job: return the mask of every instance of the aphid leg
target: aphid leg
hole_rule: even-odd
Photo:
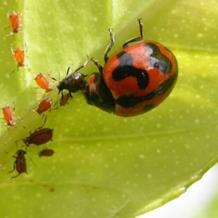
[[[16,163],[14,161],[13,168],[13,169],[9,171],[9,173],[13,173],[15,171],[16,167]],[[16,159],[17,157],[13,155],[12,157]]]

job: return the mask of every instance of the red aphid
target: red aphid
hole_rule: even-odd
[[[51,91],[52,89],[51,90],[50,85],[48,79],[41,73],[39,73],[35,78],[35,80],[38,86],[43,89],[47,91]]]
[[[38,153],[39,158],[40,157],[44,157],[42,156],[47,157],[52,156],[54,154],[54,150],[52,149],[44,149],[42,150]]]
[[[8,16],[10,26],[11,26],[13,33],[18,33],[20,26],[20,16],[17,12],[13,11],[10,15],[9,13],[9,18]]]
[[[15,108],[12,108],[8,106],[6,106],[2,108],[2,111],[3,117],[6,122],[8,126],[14,126],[15,124]]]
[[[52,99],[50,98],[46,98],[42,100],[39,104],[37,110],[38,113],[41,114],[47,111],[51,108],[52,104]]]
[[[14,57],[16,61],[18,66],[20,67],[24,66],[24,61],[25,57],[24,50],[19,48],[17,48],[12,52]]]

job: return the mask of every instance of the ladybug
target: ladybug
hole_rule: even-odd
[[[123,49],[112,57],[107,56],[113,47],[115,42],[114,35],[111,29],[109,30],[110,36],[110,42],[108,45],[104,54],[104,66],[100,65],[93,57],[91,60],[96,66],[99,72],[92,73],[86,79],[81,72],[75,72],[63,80],[59,84],[58,88],[60,92],[60,84],[68,81],[69,77],[73,80],[66,86],[61,88],[66,89],[70,92],[75,92],[80,89],[83,93],[86,99],[88,104],[96,106],[104,110],[120,116],[132,116],[144,113],[152,109],[158,105],[169,95],[173,88],[177,79],[178,71],[177,61],[176,58],[172,52],[160,43],[143,39],[143,24],[141,19],[138,19],[140,34],[140,36],[127,41],[122,45]],[[76,80],[77,86],[72,85]]]
[[[177,79],[178,69],[176,58],[172,52],[164,46],[157,42],[153,41],[148,41],[143,39],[143,24],[141,19],[138,19],[140,34],[140,36],[129,40],[123,44],[123,49],[117,54],[111,57],[107,56],[114,44],[114,36],[111,30],[109,30],[110,34],[110,42],[106,49],[104,56],[105,64],[103,68],[94,58],[92,60],[99,70],[99,73],[92,73],[87,79],[85,94],[87,100],[89,104],[94,105],[102,109],[116,114],[122,116],[132,116],[140,114],[150,110],[158,105],[169,95],[173,88]]]
[[[12,177],[13,178],[17,177],[18,176],[22,173],[27,173],[27,168],[25,154],[26,156],[26,151],[19,149],[18,151],[17,149],[16,155],[12,156],[15,158],[13,169],[11,172],[13,172],[16,168],[16,170],[18,174]]]

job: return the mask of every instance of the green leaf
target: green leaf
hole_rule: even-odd
[[[201,177],[210,166],[216,162],[218,150],[216,133],[218,129],[217,91],[218,47],[217,39],[218,3],[214,0],[187,1],[159,0],[127,0],[90,1],[86,0],[38,1],[29,0],[21,3],[15,0],[5,0],[0,7],[0,44],[1,96],[0,103],[2,107],[7,104],[16,106],[16,113],[20,118],[14,128],[8,128],[1,124],[1,142],[0,151],[1,163],[0,186],[0,217],[61,217],[92,218],[96,217],[107,218],[131,218],[160,205],[184,192],[189,185]],[[143,18],[146,38],[162,42],[176,54],[179,66],[179,79],[171,96],[157,108],[141,116],[125,118],[109,114],[87,104],[80,93],[75,95],[69,105],[51,111],[48,115],[46,126],[54,129],[54,140],[43,147],[52,147],[55,151],[55,156],[48,158],[39,158],[36,153],[42,148],[30,146],[27,152],[28,173],[11,180],[12,174],[7,173],[12,169],[14,160],[11,156],[22,146],[22,139],[43,123],[43,118],[33,111],[44,94],[35,84],[34,78],[39,72],[58,78],[61,71],[61,79],[65,76],[68,65],[74,69],[86,60],[86,55],[93,56],[101,61],[109,36],[106,28],[113,27],[117,38],[114,53],[120,50],[122,44],[125,40],[138,34],[138,28],[136,20],[139,16]],[[10,28],[4,28],[8,25],[7,14],[14,10],[22,12],[22,28],[18,34],[10,34]],[[18,69],[11,53],[11,48],[25,47],[26,55],[25,67]],[[85,73],[89,74],[97,70],[93,66],[86,68]],[[56,89],[51,94],[55,100],[59,98]]]

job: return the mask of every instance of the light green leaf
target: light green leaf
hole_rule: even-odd
[[[160,205],[184,192],[188,186],[199,178],[217,159],[218,150],[216,133],[218,129],[217,91],[218,67],[218,42],[217,38],[218,4],[215,0],[201,0],[197,2],[193,0],[164,0],[137,0],[108,0],[104,1],[72,0],[29,1],[4,0],[0,8],[0,66],[1,78],[0,83],[1,93],[0,106],[8,104],[14,105],[20,118],[14,128],[8,128],[1,124],[1,138],[0,155],[1,159],[0,190],[0,217],[38,217],[67,218],[71,217],[82,218],[131,218]],[[43,118],[31,110],[37,106],[44,93],[35,85],[34,78],[40,72],[59,78],[59,73],[64,77],[68,66],[75,68],[86,60],[86,55],[94,56],[102,62],[103,53],[109,38],[107,28],[113,27],[116,34],[116,45],[113,52],[119,51],[125,40],[138,34],[138,26],[136,21],[137,17],[143,17],[146,38],[162,42],[176,54],[179,66],[179,77],[175,89],[169,98],[157,108],[141,116],[125,118],[109,114],[87,104],[82,94],[76,94],[69,105],[50,111],[46,126],[54,129],[53,141],[43,147],[52,147],[55,151],[55,156],[48,158],[38,158],[37,153],[41,148],[30,146],[27,154],[28,174],[11,179],[14,174],[7,173],[12,169],[14,160],[11,156],[18,150],[16,142],[22,147],[21,139],[43,123]],[[4,28],[8,25],[7,14],[14,10],[20,11],[22,15],[22,28],[18,34],[10,35],[10,28]],[[25,47],[26,53],[25,67],[18,70],[11,54],[11,48]],[[97,69],[89,66],[84,72],[88,74]],[[56,90],[50,94],[55,99],[59,99]]]

